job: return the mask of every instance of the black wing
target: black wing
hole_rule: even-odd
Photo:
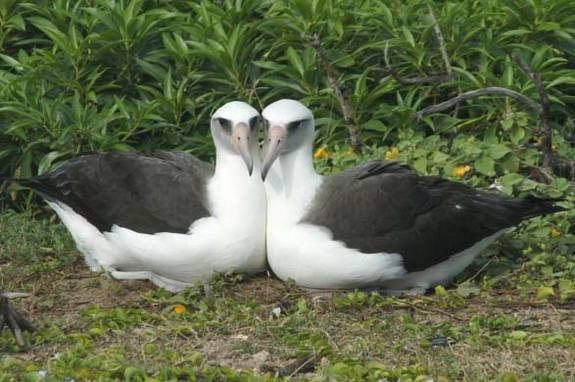
[[[143,233],[168,232],[185,233],[193,221],[209,215],[206,197],[206,183],[213,174],[212,167],[189,154],[182,152],[159,152],[150,156],[133,153],[104,153],[85,155],[68,161],[49,173],[34,178],[16,180],[21,184],[37,191],[46,199],[59,201],[69,206],[102,231],[108,231],[114,224]]]
[[[336,240],[343,241],[348,247],[357,249],[365,253],[398,253],[403,256],[406,269],[411,272],[424,269],[468,248],[482,239],[503,229],[518,224],[522,219],[563,210],[549,202],[532,197],[517,199],[476,190],[463,184],[434,177],[420,176],[408,166],[386,161],[371,161],[336,175],[326,178],[314,200],[311,209],[302,221],[316,225],[324,226],[331,230]]]

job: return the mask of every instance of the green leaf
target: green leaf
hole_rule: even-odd
[[[514,37],[527,35],[532,33],[530,30],[526,29],[516,29],[514,30],[507,31],[505,32],[500,34],[499,38],[501,39],[505,39],[510,37]]]
[[[296,70],[300,75],[303,79],[305,71],[304,66],[304,65],[297,51],[290,46],[286,51],[286,55],[288,59],[291,64]]]
[[[348,68],[353,66],[356,62],[352,55],[345,55],[333,61],[333,64],[341,68]]]
[[[489,176],[494,176],[495,174],[495,163],[492,158],[491,158],[487,156],[483,156],[474,162],[474,167],[476,170],[484,175]]]
[[[169,69],[165,76],[163,84],[163,92],[165,99],[169,100],[173,100],[172,85],[172,76],[171,69]]]
[[[253,64],[261,68],[270,70],[275,71],[280,71],[285,69],[286,67],[287,66],[283,65],[270,61],[253,61]]]
[[[444,287],[441,285],[437,285],[435,288],[435,293],[436,295],[442,297],[440,296],[445,296],[447,293],[445,287]]]
[[[511,187],[521,182],[524,178],[522,175],[515,173],[510,173],[500,178],[499,179],[499,180],[504,186]]]
[[[415,47],[415,41],[413,36],[411,32],[406,26],[402,26],[402,32],[405,39],[412,47]]]
[[[509,335],[510,338],[514,340],[523,340],[528,337],[528,333],[524,331],[520,330],[513,330]]]
[[[561,26],[559,23],[555,22],[542,22],[542,23],[538,25],[537,30],[542,31],[553,31],[558,30],[562,27]]]
[[[516,156],[510,155],[501,162],[500,161],[500,166],[504,173],[516,173],[519,171],[520,165],[520,159]]]
[[[517,144],[522,142],[521,141],[526,137],[526,132],[524,128],[518,126],[514,126],[511,130],[510,135],[512,142]]]
[[[514,65],[512,61],[509,56],[506,56],[505,61],[505,69],[503,75],[503,81],[504,79],[505,86],[510,87],[512,86],[514,77]]]
[[[450,157],[449,155],[444,153],[440,151],[435,151],[432,155],[432,160],[435,162],[439,163],[443,163],[449,159]]]
[[[488,154],[492,159],[496,160],[500,159],[510,152],[511,150],[506,146],[502,144],[493,144],[489,146],[488,150]]]
[[[0,59],[10,66],[15,67],[17,67],[21,65],[17,60],[10,56],[4,54],[0,54]]]
[[[513,374],[509,372],[505,372],[497,378],[497,381],[500,382],[517,382],[519,381],[517,377]]]
[[[540,300],[545,300],[550,299],[548,298],[555,295],[555,293],[553,287],[547,286],[540,286],[537,291],[537,299]]]
[[[413,163],[413,166],[418,172],[423,173],[427,173],[427,162],[428,164],[427,158],[423,157],[422,157],[418,159]]]
[[[575,85],[575,73],[573,77],[566,76],[562,76],[555,79],[545,86],[546,89],[550,89],[558,85],[563,84]]]
[[[502,122],[500,122],[503,129],[503,130],[507,131],[508,130],[512,127],[514,123],[514,119],[510,117],[507,118],[500,121]]]

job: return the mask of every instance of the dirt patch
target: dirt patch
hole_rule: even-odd
[[[42,338],[27,353],[13,354],[17,359],[45,364],[69,349],[75,337],[83,332],[86,324],[81,318],[84,310],[99,306],[104,313],[117,309],[141,308],[141,312],[158,317],[155,321],[141,320],[118,330],[111,330],[92,338],[94,355],[104,356],[120,349],[126,360],[147,370],[153,374],[161,364],[173,362],[181,364],[197,362],[215,367],[227,366],[233,369],[275,373],[311,356],[314,362],[305,372],[312,378],[314,366],[329,369],[335,360],[345,357],[398,368],[420,365],[439,374],[461,379],[496,375],[502,370],[520,375],[546,369],[560,370],[567,375],[575,375],[575,367],[572,363],[575,347],[570,341],[575,335],[575,318],[573,314],[573,302],[544,304],[521,300],[515,291],[505,291],[469,298],[453,306],[436,296],[385,299],[375,303],[342,303],[337,300],[346,296],[313,298],[305,291],[290,287],[266,274],[218,287],[214,303],[200,296],[201,306],[190,306],[190,319],[183,319],[170,310],[169,293],[164,300],[149,297],[158,293],[153,284],[146,281],[117,281],[106,275],[91,272],[79,261],[66,269],[51,273],[40,273],[36,276],[10,280],[5,289],[31,292],[33,296],[13,301],[15,306],[42,330],[55,325],[61,329],[63,338]],[[434,335],[456,338],[439,347],[428,347]],[[482,321],[479,335],[470,331],[476,320]],[[525,340],[516,341],[509,337],[511,332],[520,337],[525,334]]]

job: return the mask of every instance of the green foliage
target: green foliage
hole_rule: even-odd
[[[572,140],[575,133],[573,118],[575,71],[572,64],[575,54],[575,4],[568,0],[522,2],[506,1],[450,1],[431,4],[442,32],[454,76],[451,81],[438,84],[402,84],[394,79],[384,63],[383,51],[388,47],[390,64],[399,77],[407,78],[443,74],[445,70],[426,0],[415,0],[386,3],[370,0],[330,0],[261,2],[256,0],[191,2],[138,0],[133,1],[65,0],[32,2],[4,0],[0,3],[0,175],[25,177],[42,173],[61,161],[84,152],[103,150],[126,150],[185,149],[208,159],[213,154],[208,125],[209,115],[226,100],[242,99],[260,108],[282,96],[304,100],[314,111],[320,133],[317,143],[331,147],[345,144],[348,135],[339,103],[312,42],[316,37],[352,103],[354,120],[358,123],[363,140],[369,145],[414,145],[433,135],[446,142],[456,136],[476,148],[468,163],[482,179],[526,172],[541,161],[537,146],[540,133],[537,115],[522,104],[500,97],[486,97],[467,101],[455,109],[417,121],[414,112],[463,92],[485,86],[502,86],[517,91],[537,101],[540,96],[532,82],[511,56],[521,56],[541,77],[550,97],[557,154],[567,159],[575,156]],[[3,202],[13,205],[31,201],[25,193],[16,193]],[[506,193],[519,183],[517,174],[503,178]],[[450,165],[436,171],[450,173],[455,160],[451,152],[443,150]],[[429,159],[422,156],[416,163],[418,169],[427,169]],[[504,149],[495,153],[489,145]]]

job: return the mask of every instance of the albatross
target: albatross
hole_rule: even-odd
[[[525,219],[562,210],[550,202],[532,197],[517,199],[477,190],[462,184],[431,176],[420,176],[408,166],[392,161],[375,160],[367,162],[330,176],[321,176],[315,172],[313,164],[314,119],[310,110],[298,101],[284,99],[267,106],[262,113],[265,129],[262,170],[267,196],[267,255],[269,266],[281,280],[293,279],[300,286],[312,289],[376,288],[392,294],[421,294],[428,288],[447,282],[469,265],[480,252],[510,228]]]
[[[159,152],[153,155],[130,153],[101,153],[81,156],[67,161],[51,172],[30,179],[10,179],[39,193],[59,216],[71,234],[92,270],[107,270],[117,279],[148,279],[157,285],[175,293],[193,283],[209,281],[215,271],[221,273],[231,271],[254,273],[265,270],[265,239],[266,195],[260,175],[260,161],[257,137],[259,114],[254,108],[244,102],[230,102],[218,109],[211,118],[211,132],[215,144],[216,158],[215,168],[191,155],[183,152]]]

